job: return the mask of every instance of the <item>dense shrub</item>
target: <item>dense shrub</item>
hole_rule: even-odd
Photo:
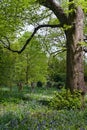
[[[47,86],[50,87],[54,87],[60,89],[64,86],[65,86],[66,76],[66,74],[64,73],[59,73],[55,74],[49,76],[49,81],[47,82]]]
[[[51,81],[58,82],[65,82],[66,78],[66,74],[64,73],[56,73],[58,74],[51,75],[49,78]]]
[[[63,89],[59,92],[56,92],[54,97],[53,98],[52,100],[51,98],[50,105],[51,107],[55,109],[77,109],[81,108],[81,96],[80,92],[77,92],[77,91],[72,95],[69,90],[67,93],[65,89]]]
[[[37,87],[42,87],[43,85],[44,84],[40,81],[37,82]]]

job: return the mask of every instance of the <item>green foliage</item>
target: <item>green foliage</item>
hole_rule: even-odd
[[[81,96],[80,92],[75,91],[73,95],[70,93],[71,92],[64,89],[63,88],[60,92],[56,92],[54,97],[53,98],[50,102],[50,106],[54,109],[59,109],[57,110],[62,109],[80,109],[82,104],[81,103]]]
[[[65,82],[66,78],[66,74],[62,73],[58,73],[54,75],[53,74],[52,80],[56,82]]]
[[[40,43],[37,37],[35,37],[23,53],[16,58],[18,58],[15,67],[16,65],[16,76],[17,74],[16,79],[17,77],[20,81],[21,79],[23,80],[27,83],[32,81],[37,82],[39,80],[44,81],[46,80],[45,76],[46,78],[47,70],[47,59],[46,55],[43,51]],[[17,45],[21,48],[24,43],[25,39],[30,38],[28,37],[32,34],[31,33],[25,32],[23,36],[22,37],[18,39]]]
[[[71,26],[69,25],[64,25],[64,30],[67,30],[71,28]]]
[[[11,34],[13,33],[19,29],[20,28],[18,27],[23,25],[23,21],[21,20],[21,16],[23,16],[24,11],[24,7],[23,3],[24,5],[23,1],[20,1],[20,2],[16,0],[10,0],[12,1],[3,0],[5,1],[0,1],[0,11],[1,9],[0,16],[0,20],[1,18],[0,23],[0,36],[4,36],[2,37],[7,36],[13,35]]]
[[[76,4],[76,6],[80,5],[82,8],[83,10],[84,8],[84,12],[87,13],[87,7],[86,9],[87,1],[87,0],[78,0],[80,1],[76,0],[75,0]]]
[[[1,47],[0,50],[0,84],[4,84],[5,85],[10,86],[14,79],[13,76],[14,78],[14,70],[15,62],[16,58],[15,60],[15,55],[7,50]]]
[[[4,85],[13,86],[14,81],[15,83],[15,84],[20,81],[24,82],[22,83],[27,83],[33,81],[37,82],[39,80],[44,81],[46,80],[47,68],[47,59],[46,55],[43,51],[41,45],[38,40],[37,38],[34,38],[30,44],[26,49],[25,52],[24,52],[20,55],[19,55],[15,53],[13,53],[5,49],[1,46],[0,47],[0,62],[1,60],[0,65],[0,84]],[[16,48],[20,49],[24,43],[27,38],[29,37],[30,33],[26,32],[24,35],[15,42],[17,44],[13,44],[12,47],[13,48],[18,49]]]
[[[58,22],[58,19],[54,18],[55,19],[51,19],[49,22],[49,24],[58,24],[59,20]]]

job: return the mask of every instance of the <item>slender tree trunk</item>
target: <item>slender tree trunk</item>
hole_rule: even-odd
[[[28,86],[29,73],[29,61],[28,54],[26,54],[26,72],[25,81]]]
[[[66,36],[67,42],[66,47],[67,45],[67,70],[66,75],[67,73],[66,84],[66,88],[69,88],[73,94],[74,89],[75,90],[82,90],[80,91],[85,92],[85,87],[84,76],[84,72],[83,57],[83,51],[81,45],[81,44],[83,41],[83,25],[84,15],[82,10],[79,6],[76,11],[76,13],[73,18],[73,22],[71,16],[70,17],[69,21],[72,26],[71,28],[66,31]]]
[[[28,85],[28,64],[26,67],[26,85]]]

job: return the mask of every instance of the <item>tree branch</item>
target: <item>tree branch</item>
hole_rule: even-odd
[[[39,29],[47,27],[55,28],[59,27],[63,27],[62,26],[61,24],[53,25],[46,24],[44,25],[40,25],[36,27],[31,35],[26,41],[26,42],[20,50],[13,50],[10,46],[9,44],[8,46],[1,40],[0,40],[5,46],[4,47],[13,52],[16,52],[20,54],[21,53],[25,50],[26,47],[30,42]],[[10,42],[9,41],[9,43],[10,43]]]
[[[53,11],[56,16],[59,20],[62,25],[67,24],[68,20],[68,18],[66,14],[65,14],[63,9],[61,7],[57,2],[54,1],[56,0],[39,0],[39,3],[44,6],[48,8],[52,11]]]
[[[63,49],[61,49],[51,53],[52,56],[53,54],[53,57],[57,56],[57,55],[66,51],[68,49],[65,48]]]

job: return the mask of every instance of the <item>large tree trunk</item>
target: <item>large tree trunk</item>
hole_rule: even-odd
[[[83,26],[84,14],[82,10],[79,6],[75,6],[74,0],[69,0],[70,3],[69,4],[68,11],[69,9],[68,15],[66,15],[63,9],[57,2],[58,1],[52,0],[39,0],[39,3],[43,5],[53,11],[56,16],[62,25],[62,29],[63,27],[65,30],[66,39],[67,55],[67,66],[66,64],[67,68],[66,75],[67,75],[66,80],[66,88],[69,88],[73,94],[74,89],[75,90],[80,90],[84,93],[86,91],[85,86],[84,77],[84,73],[83,56],[83,51],[81,45],[81,44],[83,41]],[[64,28],[65,26],[63,25],[69,25],[69,28]]]
[[[66,48],[67,46],[67,70],[66,75],[67,73],[66,83],[66,87],[70,89],[73,94],[74,89],[75,90],[82,90],[80,91],[85,92],[85,87],[84,76],[84,72],[83,57],[83,51],[81,45],[81,44],[83,41],[83,23],[84,15],[82,9],[79,7],[78,7],[75,14],[74,13],[74,17],[71,15],[69,19],[69,24],[73,25],[72,26],[71,28],[66,31],[66,35],[67,43]],[[72,19],[73,17],[73,21]]]

